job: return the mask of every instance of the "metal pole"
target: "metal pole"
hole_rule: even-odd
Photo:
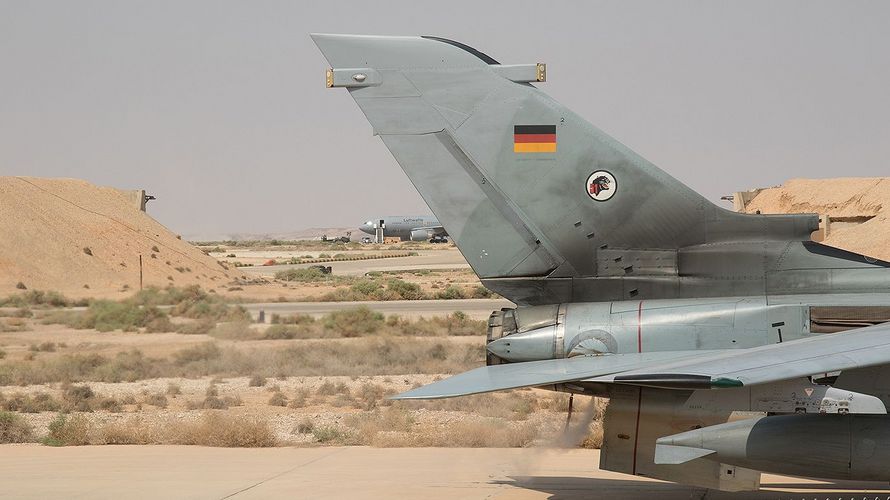
[[[139,287],[141,291],[143,288],[143,261],[142,254],[139,254]]]

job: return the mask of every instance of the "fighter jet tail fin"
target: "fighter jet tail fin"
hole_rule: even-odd
[[[627,273],[627,260],[608,253],[615,250],[662,253],[642,255],[635,270],[640,273],[645,262],[653,263],[650,272],[676,275],[676,248],[704,243],[748,239],[807,239],[819,222],[812,216],[747,216],[721,209],[582,119],[533,85],[546,78],[546,69],[542,64],[505,65],[464,44],[434,37],[391,37],[313,34],[313,39],[331,64],[326,80],[327,86],[347,88],[371,124],[482,280],[500,278],[573,278]],[[536,285],[522,282],[522,288]]]

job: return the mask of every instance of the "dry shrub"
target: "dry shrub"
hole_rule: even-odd
[[[589,430],[589,434],[585,437],[580,446],[583,448],[592,449],[599,449],[602,447],[604,436],[604,429],[601,421],[595,421],[591,423]]]
[[[14,411],[26,413],[35,413],[47,411],[58,411],[61,406],[59,402],[49,394],[45,392],[38,392],[32,395],[17,392],[7,397],[0,396],[0,408],[7,411]]]
[[[25,318],[33,317],[33,313],[30,309],[26,307],[15,309],[0,309],[0,317]]]
[[[345,421],[346,425],[355,430],[356,444],[372,445],[377,446],[376,441],[380,433],[410,433],[414,426],[414,419],[410,412],[400,408],[391,407],[386,409],[349,416]]]
[[[182,393],[180,385],[172,382],[169,382],[165,394],[174,398]]]
[[[175,332],[183,334],[192,335],[207,334],[217,326],[216,320],[209,318],[203,318],[177,324],[175,327]]]
[[[300,421],[294,429],[294,433],[304,434],[308,434],[313,432],[314,428],[314,423],[310,420],[304,419]]]
[[[190,363],[203,362],[218,359],[221,355],[221,350],[217,344],[213,342],[207,342],[177,351],[173,354],[174,362],[178,365],[182,366]]]
[[[120,401],[112,397],[104,397],[100,398],[95,406],[100,409],[114,413],[119,413],[123,411],[123,407]]]
[[[332,312],[321,319],[325,329],[337,332],[344,337],[355,337],[367,335],[377,332],[383,326],[385,319],[384,315],[373,311],[365,306],[355,308]]]
[[[0,319],[0,332],[20,332],[32,330],[25,319],[16,317],[9,317]]]
[[[264,377],[257,375],[255,375],[250,378],[248,385],[250,387],[261,387],[266,385],[267,379]]]
[[[313,325],[297,324],[274,324],[263,332],[262,339],[267,340],[297,339],[316,338],[324,337],[324,330],[318,328]]]
[[[0,363],[0,385],[32,385],[67,381],[72,382],[93,381],[114,382],[166,377],[186,377],[191,378],[216,375],[230,377],[258,375],[267,377],[337,375],[349,376],[436,373],[453,373],[479,366],[484,361],[484,346],[452,343],[447,341],[418,338],[371,337],[355,339],[347,344],[337,341],[307,341],[285,346],[239,348],[234,346],[222,348],[213,342],[202,343],[174,352],[170,359],[150,359],[137,349],[119,353],[112,358],[95,353],[87,354],[67,354],[49,357],[31,362],[18,360]]]
[[[220,323],[206,333],[214,338],[226,340],[254,340],[262,337],[257,331],[250,328],[250,323],[246,321],[240,321],[236,322]]]
[[[387,394],[387,390],[381,384],[371,383],[365,383],[358,389],[357,400],[357,407],[366,410],[370,410],[387,401],[382,398]]]
[[[135,445],[156,444],[163,439],[157,435],[157,430],[145,422],[140,418],[134,418],[116,422],[111,422],[107,423],[97,430],[94,444],[122,445]]]
[[[320,396],[327,396],[336,394],[337,392],[336,386],[330,381],[325,381],[320,385],[316,391],[316,394]]]
[[[348,435],[336,427],[330,426],[325,426],[323,427],[314,427],[311,432],[316,441],[322,443],[335,443],[344,444],[348,438]]]
[[[271,397],[268,402],[269,405],[274,406],[278,406],[283,407],[287,406],[288,401],[284,394],[280,392],[275,392]]]
[[[41,441],[45,444],[51,446],[78,446],[90,444],[90,422],[82,415],[74,415],[70,416],[60,413],[49,425],[49,434]]]
[[[294,397],[289,401],[288,407],[293,408],[300,408],[305,407],[309,396],[309,390],[305,388],[300,388],[302,389],[297,390]]]
[[[233,416],[218,412],[207,412],[198,422],[188,423],[178,426],[176,431],[172,438],[174,444],[194,445],[218,447],[270,447],[278,445],[277,438],[267,423],[242,416]]]
[[[20,416],[14,413],[6,411],[0,411],[0,444],[7,443],[18,443],[31,442],[33,439],[33,433],[29,424]]]
[[[72,385],[65,388],[63,394],[63,400],[65,411],[72,411],[89,412],[93,411],[93,405],[97,396],[88,385]]]
[[[160,393],[155,393],[150,395],[145,399],[145,403],[159,408],[167,408],[168,404],[168,399],[164,394]]]

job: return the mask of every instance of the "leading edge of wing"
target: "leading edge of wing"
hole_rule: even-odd
[[[637,369],[657,363],[663,363],[697,357],[713,353],[715,351],[666,351],[656,352],[589,356],[487,366],[468,371],[434,383],[393,396],[389,399],[438,399],[525,387],[530,387],[570,382]]]
[[[769,383],[817,374],[886,364],[890,364],[890,323],[830,334],[740,350],[725,351],[633,369],[619,374],[607,374],[590,378],[587,382],[616,383],[629,383],[637,385],[649,385],[639,382],[661,378],[683,377],[687,374],[712,380],[712,388],[745,386]]]

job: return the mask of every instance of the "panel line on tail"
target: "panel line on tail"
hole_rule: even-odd
[[[507,197],[481,170],[457,143],[451,134],[445,130],[435,134],[443,146],[474,181],[489,199],[494,207],[516,230],[526,242],[528,249],[519,249],[519,253],[526,254],[523,258],[515,260],[511,259],[505,262],[516,262],[507,269],[502,269],[501,274],[506,275],[521,265],[528,256],[537,251],[543,252],[551,267],[550,272],[566,260],[560,257],[544,242],[540,232],[535,232],[529,225],[526,218],[521,215],[519,210]]]

